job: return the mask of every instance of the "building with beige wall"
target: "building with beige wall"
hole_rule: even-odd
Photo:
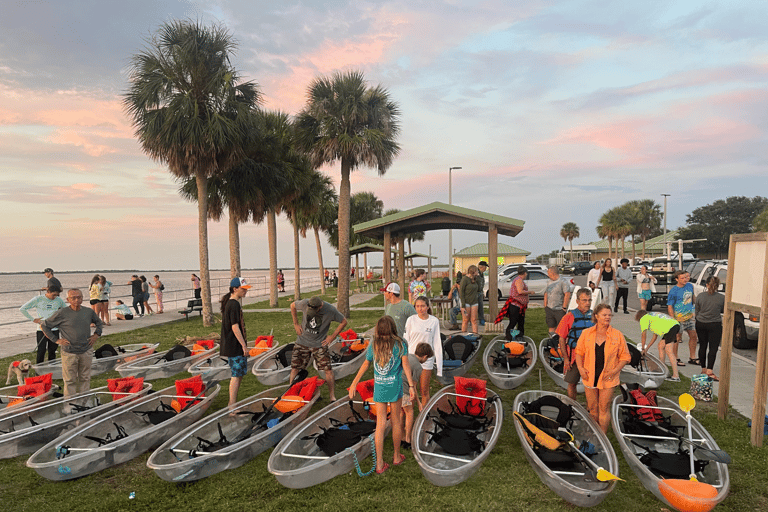
[[[479,261],[483,260],[488,261],[488,256],[489,252],[487,243],[479,243],[472,246],[464,248],[454,254],[454,265],[453,278],[458,271],[465,272],[470,265],[477,265]],[[498,267],[509,264],[517,264],[526,262],[526,257],[532,253],[506,244],[498,243],[497,262]]]

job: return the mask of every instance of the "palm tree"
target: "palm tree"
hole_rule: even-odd
[[[198,210],[199,252],[204,326],[213,325],[213,314],[211,302],[207,228],[208,210],[208,178],[221,173],[238,162],[243,156],[242,148],[251,134],[253,115],[261,98],[256,83],[242,81],[229,60],[235,46],[230,33],[221,25],[206,27],[197,22],[173,21],[164,24],[149,41],[145,50],[132,57],[129,75],[129,87],[123,102],[143,150],[152,158],[168,165],[170,172],[178,177],[195,177],[199,199]]]
[[[633,202],[637,212],[637,232],[642,238],[642,259],[645,260],[646,256],[645,252],[646,248],[645,244],[648,237],[651,233],[660,228],[662,219],[662,215],[661,206],[652,199],[638,200]]]
[[[321,282],[321,293],[325,295],[325,287],[323,255],[321,241],[319,232],[322,230],[327,233],[335,223],[338,210],[338,198],[331,178],[323,174],[318,173],[319,177],[314,180],[313,189],[319,195],[312,209],[303,209],[297,212],[297,217],[299,220],[299,225],[305,229],[312,228],[314,232],[318,257],[320,284]]]
[[[344,73],[339,72],[330,77],[320,77],[313,80],[308,89],[308,103],[296,118],[298,145],[310,155],[312,164],[316,167],[339,160],[341,164],[341,175],[338,216],[339,230],[339,289],[337,297],[338,310],[347,317],[349,313],[349,295],[350,259],[349,255],[350,173],[361,165],[377,168],[379,175],[383,175],[391,165],[400,148],[396,141],[399,130],[399,106],[390,99],[388,91],[380,86],[368,88],[363,75],[360,71],[351,71]]]
[[[377,240],[367,237],[360,236],[355,234],[352,226],[356,224],[380,218],[382,217],[383,207],[383,202],[372,192],[363,191],[355,193],[350,199],[349,234],[350,246],[353,246],[366,243],[377,243]],[[328,238],[329,243],[337,250],[339,247],[339,226],[337,221],[331,227]]]
[[[574,262],[573,253],[573,247],[572,241],[580,236],[579,228],[576,224],[572,222],[568,222],[563,225],[560,232],[560,236],[566,241],[570,241],[570,259],[572,264]]]

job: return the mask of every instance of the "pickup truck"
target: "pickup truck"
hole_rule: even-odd
[[[716,276],[720,281],[718,292],[725,293],[725,288],[727,280],[728,264],[726,260],[702,260],[689,264],[685,269],[692,275],[690,280],[694,289],[694,294],[698,296],[701,293],[706,293],[706,284],[710,276]],[[734,324],[733,347],[740,349],[745,349],[756,348],[759,329],[758,317],[750,315],[745,318],[741,312],[735,312]]]

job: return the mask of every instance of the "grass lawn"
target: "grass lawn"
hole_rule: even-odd
[[[518,391],[539,388],[539,371],[535,373],[520,389],[500,392],[507,414],[500,440],[480,470],[466,482],[451,488],[434,487],[424,478],[410,452],[404,466],[392,468],[384,475],[361,478],[354,472],[308,489],[293,490],[282,487],[266,469],[269,452],[264,453],[242,467],[190,484],[170,484],[158,478],[145,465],[149,454],[145,454],[128,463],[73,481],[55,483],[43,479],[25,466],[26,456],[0,461],[0,493],[7,510],[84,511],[246,510],[283,511],[303,510],[330,511],[447,509],[459,511],[495,510],[570,511],[575,508],[557,497],[538,478],[523,455],[509,410]],[[734,412],[723,422],[717,420],[715,404],[698,403],[694,413],[735,461],[730,467],[731,494],[717,510],[765,510],[768,505],[768,449],[750,447],[746,419]],[[618,483],[611,495],[594,510],[633,512],[661,511],[667,509],[643,487],[624,461],[614,440],[620,464],[620,475],[628,481]],[[177,322],[103,337],[103,341],[115,345],[127,343],[161,342],[160,350],[171,347],[176,337],[206,335],[216,328],[204,327],[199,316],[185,322]],[[252,339],[273,329],[277,339],[284,343],[293,341],[295,336],[289,314],[248,311],[246,315],[248,338]],[[527,316],[527,334],[537,341],[546,334],[542,309],[531,309]],[[380,315],[378,311],[352,311],[349,325],[360,332],[373,326]],[[240,397],[244,398],[266,388],[250,375],[243,380]],[[674,397],[688,390],[689,380],[678,384],[665,383],[660,391],[663,396]],[[226,406],[228,381],[223,381],[221,392],[209,411]],[[92,387],[104,385],[107,378],[119,376],[113,372],[93,378]],[[541,369],[543,388],[561,392]],[[351,375],[337,383],[338,396],[353,380]],[[152,382],[156,390],[172,384],[173,378]],[[471,372],[483,378],[482,362],[477,360]],[[365,472],[371,467],[371,458],[360,463]],[[391,441],[387,440],[386,457],[392,458]],[[326,390],[325,401],[315,406],[317,410],[328,403]],[[4,369],[12,358],[0,360]],[[135,500],[127,499],[135,491]],[[433,392],[440,388],[435,382]]]

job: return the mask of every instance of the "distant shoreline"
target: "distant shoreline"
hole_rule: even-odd
[[[172,269],[146,270],[128,269],[68,270],[54,269],[54,273],[65,274],[119,273],[132,273],[153,272],[157,273],[172,272],[184,272],[197,273],[200,269]],[[42,270],[35,271],[0,272],[0,276],[5,275],[33,275],[42,274]],[[269,268],[242,268],[242,272],[251,271],[269,271]],[[209,269],[210,272],[225,272],[231,270],[228,268],[220,269]],[[433,264],[431,268],[436,269],[447,268],[447,265]],[[300,270],[319,270],[319,267],[300,267]],[[294,268],[286,266],[282,267],[278,266],[279,269],[292,271]],[[338,266],[325,266],[324,268],[331,270],[336,270]],[[373,268],[380,268],[380,266],[373,266]]]

